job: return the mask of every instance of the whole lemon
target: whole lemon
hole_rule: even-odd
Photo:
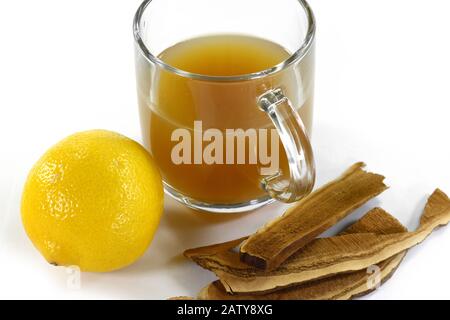
[[[74,134],[61,141],[46,152],[31,170],[24,187],[21,206],[22,221],[29,238],[49,263],[64,266],[78,266],[82,271],[103,272],[117,270],[133,263],[145,252],[151,241],[158,226],[163,209],[163,189],[161,176],[150,155],[141,145],[117,133],[101,130],[94,130]]]

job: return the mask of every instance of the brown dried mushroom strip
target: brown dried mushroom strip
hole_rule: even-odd
[[[439,226],[447,225],[450,220],[450,201],[446,194],[438,189],[429,198],[420,221],[420,225],[416,231],[386,235],[378,235],[373,233],[353,234],[348,234],[331,238],[317,239],[294,255],[275,271],[267,272],[251,267],[242,268],[242,265],[236,265],[233,260],[217,255],[214,259],[214,271],[218,276],[228,292],[242,293],[251,292],[266,292],[297,283],[301,283],[338,273],[361,270],[371,265],[376,264],[410,248],[422,242]]]
[[[177,297],[173,297],[166,299],[169,300],[186,300],[184,301],[189,300],[196,300],[195,298],[186,296],[181,296]]]
[[[230,294],[226,292],[220,281],[215,281],[203,289],[199,294],[198,299],[203,300],[348,300],[365,295],[375,290],[378,287],[373,285],[369,282],[371,276],[366,269],[359,271],[336,275],[325,279],[311,281],[300,285],[279,290],[271,293],[260,295],[238,294]],[[407,252],[403,252],[376,265],[378,269],[379,275],[380,285],[386,282],[395,272]]]
[[[237,269],[247,269],[250,267],[240,261],[237,252],[231,251],[231,250],[236,248],[249,237],[244,237],[238,239],[222,243],[186,250],[184,255],[206,269],[208,269],[208,265],[211,264],[213,268],[217,265],[217,263],[221,258],[230,265]],[[362,233],[388,234],[406,231],[399,221],[381,208],[375,208],[371,210],[356,222],[338,234],[340,235]]]
[[[203,289],[199,295],[199,299],[210,300],[314,300],[337,299],[350,299],[355,296],[364,294],[373,290],[377,284],[373,285],[367,281],[371,280],[371,274],[365,269],[359,271],[331,276],[327,278],[308,282],[303,284],[279,290],[272,293],[257,295],[233,295],[226,292],[223,287],[220,281],[215,281]],[[340,234],[349,234],[370,232],[380,234],[389,234],[394,233],[407,232],[407,229],[398,221],[382,209],[377,208],[372,210],[354,224],[349,227]],[[407,252],[403,252],[378,264],[379,280],[383,282],[389,279],[399,265],[406,253]]]
[[[384,177],[380,175],[363,171],[364,163],[356,163],[347,170],[344,174],[313,192],[287,211],[284,215],[267,224],[243,243],[240,249],[242,261],[250,265],[269,271],[275,269],[293,254],[312,240],[369,200],[384,191],[388,187],[383,183]]]
[[[228,292],[253,293],[263,293],[276,290],[280,288],[313,280],[339,273],[360,270],[384,260],[409,248],[423,241],[436,227],[447,224],[450,219],[450,202],[447,196],[441,191],[437,189],[428,200],[418,229],[412,232],[388,235],[378,235],[373,233],[355,234],[349,234],[321,239],[316,239],[292,257],[276,270],[271,272],[266,272],[248,266],[240,261],[237,253],[227,249],[233,249],[239,240],[221,245],[224,252],[217,250],[218,246],[214,246],[215,249],[208,253],[208,247],[197,249],[189,250],[184,254],[204,268],[214,272],[218,275]],[[199,249],[201,253],[197,254]]]

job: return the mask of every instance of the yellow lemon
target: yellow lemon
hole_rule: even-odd
[[[22,221],[29,238],[49,263],[65,266],[78,266],[82,271],[103,272],[117,270],[133,263],[145,252],[151,241],[158,226],[163,209],[163,189],[161,176],[153,160],[144,148],[134,141],[116,133],[102,130],[96,130],[73,134],[49,149],[34,166],[29,174],[24,188],[21,207]]]

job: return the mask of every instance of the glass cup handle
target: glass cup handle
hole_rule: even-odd
[[[281,89],[274,89],[267,92],[258,99],[258,106],[269,116],[278,132],[281,141],[284,147],[289,165],[290,176],[289,179],[284,178],[280,172],[274,175],[266,177],[262,181],[262,186],[269,194],[273,198],[286,203],[296,202],[312,191],[315,180],[315,166],[311,143],[306,133],[304,125],[299,115],[288,98],[283,93]]]

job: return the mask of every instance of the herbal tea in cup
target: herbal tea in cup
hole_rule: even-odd
[[[164,180],[166,191],[177,199],[194,208],[217,212],[233,212],[251,210],[274,199],[286,202],[296,201],[310,191],[314,182],[314,163],[308,136],[311,132],[312,117],[314,58],[311,38],[302,52],[294,52],[273,40],[249,34],[221,33],[193,37],[176,43],[153,55],[145,46],[145,39],[137,37],[137,72],[139,107],[144,143],[158,165]],[[136,20],[135,31],[140,36],[143,14],[149,6],[139,10]]]

